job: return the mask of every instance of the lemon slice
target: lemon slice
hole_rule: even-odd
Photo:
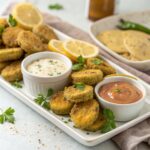
[[[99,52],[99,49],[95,46],[86,42],[78,40],[72,39],[71,40],[65,41],[63,45],[65,51],[68,57],[72,59],[72,60],[76,60],[80,55],[84,58],[88,58],[97,56]]]
[[[16,20],[19,26],[20,26],[26,29],[31,29],[35,26],[43,23],[43,18],[39,10],[31,4],[29,3],[20,3],[16,5],[15,6],[13,9],[12,14],[13,16]]]
[[[48,43],[48,49],[54,52],[56,52],[66,55],[66,54],[63,47],[63,41],[55,40],[57,39],[53,39],[49,41],[51,42]]]

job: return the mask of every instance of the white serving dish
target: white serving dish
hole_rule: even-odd
[[[70,74],[71,74],[72,68],[72,63],[70,59],[63,55],[58,53],[52,52],[48,51],[50,52],[41,52],[30,55],[23,60],[21,65],[21,69],[23,74],[23,79],[26,89],[31,95],[36,96],[40,93],[42,93],[45,95],[46,95],[49,88],[52,88],[55,92],[59,90],[63,90],[64,88],[68,83]],[[61,75],[54,77],[41,77],[34,75],[30,73],[26,70],[27,66],[32,62],[39,59],[44,59],[42,58],[46,58],[57,59],[62,61],[66,64],[67,68],[66,72]]]
[[[106,30],[108,30],[116,28],[116,25],[118,25],[121,18],[127,20],[138,23],[142,24],[148,27],[150,27],[150,11],[144,11],[146,12],[141,12],[128,14],[118,15],[105,18],[95,22],[91,25],[90,30],[90,34],[93,39],[102,49],[118,59],[119,60],[137,69],[144,71],[150,70],[150,60],[140,61],[133,61],[129,60],[114,52],[106,46],[96,38],[97,34]]]
[[[111,76],[113,77],[108,77],[106,78],[102,81],[97,84],[95,88],[95,91],[97,98],[102,106],[102,107],[107,108],[108,108],[113,111],[115,118],[116,121],[129,121],[135,118],[139,115],[140,111],[142,110],[145,103],[146,91],[144,87],[140,81],[135,79],[122,76]],[[111,82],[115,82],[118,81],[124,81],[130,83],[136,87],[141,90],[142,94],[142,98],[135,102],[134,103],[124,104],[110,103],[112,102],[107,101],[101,97],[99,95],[99,91],[100,87],[101,87],[106,84]]]
[[[117,122],[117,128],[107,133],[103,134],[100,133],[100,131],[94,132],[87,132],[73,127],[73,123],[71,122],[70,122],[66,124],[65,121],[69,120],[67,116],[59,116],[55,114],[51,111],[48,111],[43,108],[34,102],[34,97],[33,97],[25,90],[24,86],[24,84],[22,89],[18,89],[14,87],[9,83],[6,81],[1,77],[0,78],[0,85],[4,88],[10,93],[15,96],[19,98],[18,99],[27,105],[38,113],[45,118],[54,124],[61,129],[67,134],[69,135],[80,143],[87,146],[94,146],[103,142],[111,138],[117,134],[138,123],[149,117],[150,117],[150,107],[147,103],[144,107],[140,113],[140,114],[138,117],[131,121],[123,123],[124,122]],[[118,72],[130,75],[132,75],[125,70],[115,64],[111,62],[106,59]],[[65,40],[71,38],[66,35],[56,30],[55,31],[60,40]],[[150,88],[148,84],[141,80],[140,80],[147,90],[150,91]],[[149,97],[146,97],[146,98],[148,102]]]

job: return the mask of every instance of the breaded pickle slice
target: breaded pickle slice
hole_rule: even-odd
[[[105,75],[113,74],[116,73],[116,70],[105,61],[100,58],[88,58],[86,62],[87,68],[92,69],[100,69],[103,73]]]
[[[73,83],[80,82],[82,82],[88,85],[94,85],[101,81],[103,78],[103,74],[101,70],[95,69],[85,69],[87,70],[83,70],[76,72],[72,73],[71,78],[72,76],[73,82]]]
[[[18,34],[22,31],[24,30],[18,27],[9,27],[5,29],[2,35],[2,39],[4,44],[8,47],[17,47],[18,45],[17,40]]]
[[[43,24],[36,26],[33,28],[33,33],[34,33],[38,36],[39,36],[41,40],[45,43],[47,43],[52,39],[58,39],[58,38],[52,28],[47,25]]]
[[[23,31],[21,32],[20,32],[17,38],[17,41],[20,47],[26,52],[30,54],[33,53],[43,51],[48,49],[45,49],[45,46],[42,42],[40,38],[30,31]]]
[[[20,48],[8,48],[6,49],[0,49],[0,62],[2,62],[16,60],[20,59],[23,55],[23,50]]]
[[[96,121],[91,125],[84,129],[87,131],[95,132],[101,129],[102,125],[103,126],[105,122],[103,115],[102,117],[102,113],[101,115],[100,113]]]
[[[90,126],[95,122],[99,115],[99,103],[94,99],[92,99],[88,101],[75,104],[72,109],[70,114],[71,118],[71,119],[75,125],[75,127],[82,129],[84,129]]]
[[[4,68],[11,62],[0,62],[0,73],[3,69]]]
[[[72,102],[77,103],[85,101],[87,101],[93,98],[93,87],[88,85],[85,85],[84,89],[80,90],[82,89],[78,89],[73,86],[66,87],[64,91],[64,96],[67,100]]]
[[[7,66],[2,70],[1,75],[4,79],[10,82],[17,81],[15,80],[19,81],[22,80],[21,65],[21,61],[16,61]]]
[[[59,92],[53,95],[50,101],[50,107],[53,112],[59,115],[68,115],[70,112],[74,104],[72,102],[68,101],[64,98],[64,93],[63,91],[59,91]]]
[[[4,18],[0,18],[0,26],[5,27],[9,26],[8,25],[7,20]]]

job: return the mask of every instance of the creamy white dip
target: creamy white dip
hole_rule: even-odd
[[[62,61],[57,59],[43,58],[45,59],[40,59],[32,62],[32,63],[27,66],[27,71],[35,75],[42,77],[55,77],[61,75],[65,72],[66,72],[67,68],[66,64]]]

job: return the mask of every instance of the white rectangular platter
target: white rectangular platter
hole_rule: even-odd
[[[93,146],[98,144],[102,142],[111,138],[117,134],[138,123],[149,117],[150,117],[150,105],[146,103],[142,111],[139,116],[135,119],[131,121],[122,123],[121,122],[117,122],[117,128],[109,132],[104,134],[100,133],[100,131],[94,132],[95,133],[83,131],[79,129],[74,128],[72,122],[65,123],[68,119],[70,117],[64,116],[59,116],[55,114],[51,111],[48,111],[43,108],[34,102],[34,97],[33,97],[28,93],[25,90],[24,85],[22,89],[18,89],[14,87],[9,83],[5,81],[1,76],[0,78],[0,85],[7,90],[7,91],[15,96],[21,101],[27,105],[42,116],[54,124],[65,132],[73,138],[79,142],[87,146]],[[116,68],[117,72],[126,74],[134,76],[115,64],[107,60],[114,68]],[[58,36],[60,40],[65,40],[69,38],[71,38],[56,30],[55,31]],[[149,85],[141,80],[141,81],[147,90],[148,91],[150,91],[150,89]],[[147,97],[147,101],[150,98],[150,97]]]

